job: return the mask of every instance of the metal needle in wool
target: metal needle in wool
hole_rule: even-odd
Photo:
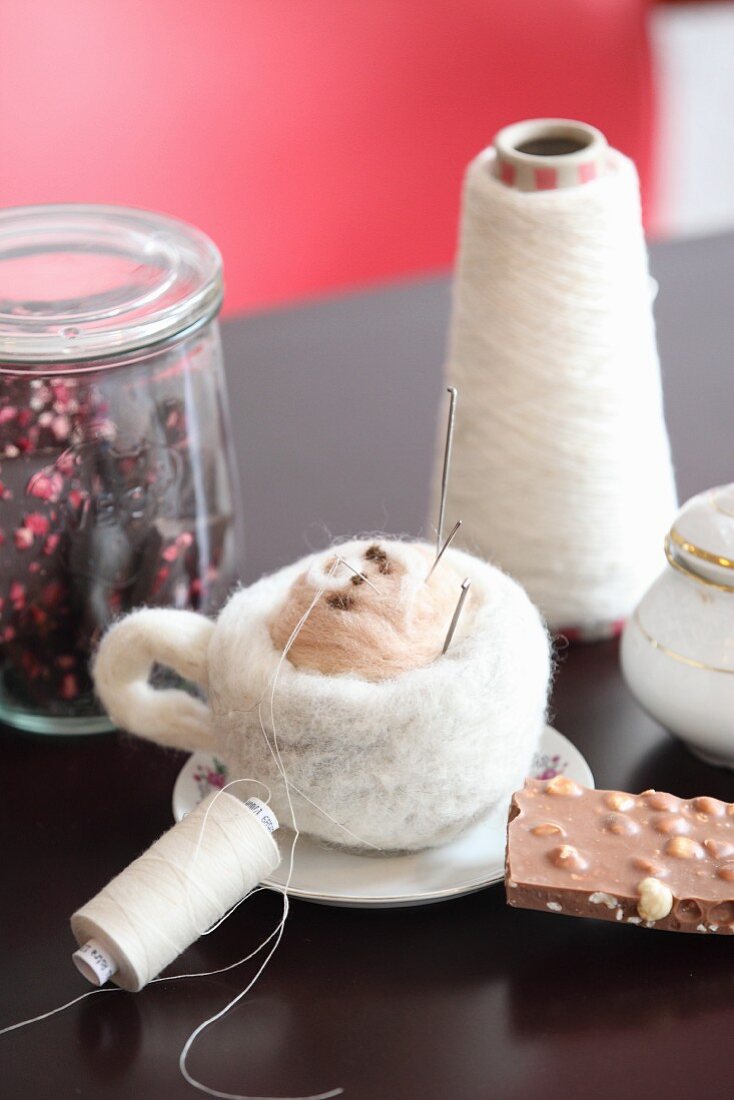
[[[448,481],[455,423],[456,406],[458,391],[455,387],[448,387],[447,391],[450,395],[449,411],[442,474],[439,512],[437,530],[436,552],[439,556],[442,543]]]
[[[347,561],[337,554],[337,561],[341,564],[345,565],[351,572],[363,582],[369,585],[375,592],[379,594],[379,591],[375,585],[362,573],[354,567]]]
[[[452,530],[441,548],[438,552],[424,583],[428,582],[445,552],[448,548],[462,525],[462,520],[457,520]]]
[[[461,591],[446,637],[442,651],[442,655],[446,653],[451,643],[471,584],[471,579],[467,578],[462,582]]]

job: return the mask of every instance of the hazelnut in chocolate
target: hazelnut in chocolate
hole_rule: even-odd
[[[588,789],[561,775],[547,781],[527,779],[524,789],[513,795],[509,816],[505,882],[508,903],[513,906],[597,918],[674,931],[726,934],[734,932],[734,805],[705,796],[687,800],[651,789],[637,796],[623,792]]]

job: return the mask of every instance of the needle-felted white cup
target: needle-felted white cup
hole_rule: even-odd
[[[288,781],[300,830],[327,843],[358,850],[408,851],[441,844],[504,801],[524,780],[544,724],[550,673],[549,640],[541,618],[521,587],[498,569],[467,553],[449,549],[428,583],[432,552],[426,544],[381,539],[357,540],[308,557],[234,593],[215,623],[191,612],[145,608],[117,622],[103,639],[93,669],[100,698],[117,725],[167,746],[216,752],[226,763],[232,778],[249,777],[270,786],[272,807],[284,825],[292,824],[284,778]],[[176,688],[155,689],[148,681],[153,663],[168,666],[203,689],[207,702]],[[471,593],[448,653],[440,652],[464,577],[472,578]]]

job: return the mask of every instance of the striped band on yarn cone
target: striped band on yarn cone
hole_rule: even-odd
[[[494,140],[496,155],[495,169],[497,177],[508,186],[521,191],[553,190],[581,185],[607,174],[611,169],[607,143],[603,134],[593,126],[578,121],[562,119],[536,119],[521,122],[508,126],[499,131]]]

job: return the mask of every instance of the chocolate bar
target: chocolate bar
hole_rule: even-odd
[[[663,930],[725,934],[734,933],[734,805],[706,796],[686,800],[650,789],[637,796],[619,791],[586,789],[564,775],[546,781],[527,780],[524,789],[514,794],[509,814],[505,885],[508,904],[512,906],[609,920]]]

